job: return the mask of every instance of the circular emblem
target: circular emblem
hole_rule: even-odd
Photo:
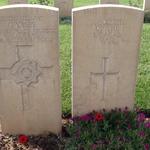
[[[16,83],[19,84],[25,85],[29,86],[30,84],[38,82],[38,78],[40,74],[40,70],[37,62],[36,62],[29,60],[22,60],[18,62],[13,66],[12,70],[12,74],[14,75]]]

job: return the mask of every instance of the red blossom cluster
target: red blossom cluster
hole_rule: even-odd
[[[18,139],[18,142],[22,144],[26,144],[28,141],[28,137],[25,135],[20,135]]]
[[[104,120],[104,115],[101,113],[97,113],[99,112],[96,113],[83,115],[78,118],[77,116],[77,121],[79,119],[81,121],[87,122],[90,121],[94,121],[99,122]],[[76,119],[72,119],[75,120],[76,120]]]
[[[100,113],[96,113],[95,117],[95,121],[103,121],[104,119],[104,115]]]

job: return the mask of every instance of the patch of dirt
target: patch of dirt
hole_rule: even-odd
[[[53,134],[42,135],[36,136],[28,136],[28,142],[25,144],[23,144],[19,143],[18,138],[18,136],[10,135],[3,135],[1,132],[0,134],[0,150],[63,150],[64,148],[64,143],[62,138],[60,137],[62,136],[57,136]]]

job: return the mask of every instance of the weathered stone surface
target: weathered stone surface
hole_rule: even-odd
[[[54,6],[58,8],[59,8],[59,13],[60,17],[62,17],[71,16],[71,12],[73,7],[73,1],[75,0],[54,0]]]
[[[150,0],[144,0],[144,10],[147,10],[145,11],[149,10],[150,12]]]
[[[28,0],[8,0],[8,4],[27,4],[28,2]]]
[[[99,110],[104,108],[107,110],[117,107],[123,108],[126,106],[132,109],[134,105],[135,91],[137,70],[139,49],[141,34],[142,27],[144,15],[144,11],[140,9],[132,7],[117,5],[98,5],[93,6],[85,7],[73,9],[73,71],[72,69],[73,75],[73,116],[84,114],[90,112],[94,110]]]
[[[4,133],[17,134],[39,134],[48,131],[55,133],[61,132],[61,115],[60,92],[60,78],[59,57],[58,28],[59,16],[58,9],[51,7],[36,5],[29,5],[25,4],[23,5],[17,5],[5,6],[0,8],[0,114],[1,118],[2,130]]]
[[[102,4],[119,4],[119,0],[100,0],[98,1]]]

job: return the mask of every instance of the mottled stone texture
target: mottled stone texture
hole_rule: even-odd
[[[58,9],[50,7],[37,5],[26,5],[14,5],[2,7],[0,9],[0,115],[0,119],[2,126],[2,130],[4,133],[15,134],[40,134],[49,131],[55,133],[59,133],[61,130],[61,114],[60,91],[60,78],[59,57],[58,28],[59,16]]]
[[[94,110],[99,110],[104,108],[107,110],[117,107],[123,108],[126,106],[132,109],[134,105],[137,68],[141,34],[142,26],[143,25],[144,11],[140,9],[132,7],[117,5],[96,5],[92,6],[73,9],[73,70],[72,68],[73,76],[73,107],[72,111],[74,116],[84,114],[90,112]]]
[[[8,4],[27,4],[28,2],[28,0],[8,0]]]
[[[60,17],[64,17],[71,16],[71,12],[73,7],[73,1],[75,0],[54,0],[54,6],[58,8],[59,8],[59,13]]]
[[[100,0],[98,1],[102,4],[119,4],[119,0]]]
[[[149,10],[150,12],[150,0],[144,0],[144,10],[147,10],[145,11]]]

